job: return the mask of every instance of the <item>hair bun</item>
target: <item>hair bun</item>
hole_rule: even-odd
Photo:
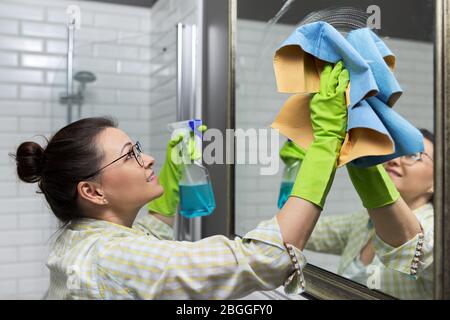
[[[24,142],[18,147],[15,159],[16,157],[17,172],[20,179],[25,182],[32,183],[36,182],[40,180],[43,169],[44,163],[44,150],[38,143],[32,142]]]

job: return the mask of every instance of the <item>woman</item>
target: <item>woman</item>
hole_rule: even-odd
[[[341,256],[337,274],[396,297],[406,299],[433,299],[433,269],[434,213],[432,204],[433,190],[433,151],[434,135],[425,129],[420,129],[424,137],[424,152],[396,158],[376,167],[361,169],[348,166],[349,175],[366,209],[356,213],[338,216],[322,217],[318,222],[305,248],[317,252],[336,254]],[[291,144],[283,146],[282,155],[289,149],[291,158],[302,159],[303,150]],[[383,193],[391,194],[390,201],[386,202],[383,198]],[[379,201],[379,205],[375,205],[373,201]]]
[[[142,152],[139,143],[135,143],[110,120],[103,118],[89,118],[72,123],[56,133],[44,148],[34,142],[24,142],[18,147],[16,155],[17,171],[21,180],[31,183],[37,182],[52,211],[65,224],[61,234],[55,242],[47,262],[50,273],[50,286],[47,297],[51,299],[204,299],[237,298],[256,290],[270,290],[284,284],[287,293],[298,293],[303,289],[302,268],[306,262],[301,252],[318,218],[333,178],[337,157],[345,135],[346,119],[345,90],[349,81],[348,72],[340,61],[335,67],[327,65],[321,75],[321,90],[311,100],[311,114],[315,138],[306,156],[298,176],[299,184],[281,211],[272,219],[261,223],[241,239],[230,240],[223,236],[213,236],[193,243],[166,240],[156,232],[164,224],[149,214],[135,222],[139,209],[147,203],[162,198],[151,208],[162,209],[157,214],[170,215],[178,199],[176,190],[168,188],[166,197],[153,169],[154,159]],[[169,142],[165,174],[177,171],[170,155],[177,140]],[[308,175],[318,164],[322,174]],[[175,174],[169,180],[173,182],[179,175]]]

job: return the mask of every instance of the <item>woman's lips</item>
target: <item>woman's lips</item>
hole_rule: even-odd
[[[156,176],[153,171],[148,178],[147,176],[147,182],[150,182],[155,179]]]
[[[398,177],[402,177],[402,175],[395,170],[388,168],[386,168],[386,172],[387,172],[393,175]]]

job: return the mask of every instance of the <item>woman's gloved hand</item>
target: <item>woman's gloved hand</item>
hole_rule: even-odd
[[[393,182],[381,164],[366,168],[360,168],[348,163],[346,166],[353,185],[359,196],[365,208],[370,209],[374,209],[388,205],[396,201],[400,196]]]
[[[306,151],[290,140],[289,140],[284,143],[284,144],[280,150],[279,155],[281,159],[285,165],[289,165],[296,161],[298,161],[302,162],[304,158]]]
[[[184,136],[182,133],[171,139],[168,143],[166,150],[166,158],[158,177],[161,185],[163,186],[164,194],[160,197],[148,203],[147,208],[150,213],[158,213],[165,216],[170,217],[174,216],[176,214],[178,205],[180,200],[179,195],[179,182],[181,178],[183,162],[182,155],[174,148],[183,140]],[[197,160],[202,156],[195,151],[194,132],[191,133],[188,145],[188,153],[191,160]],[[206,124],[198,127],[198,131],[202,133],[207,130]]]
[[[290,195],[299,197],[313,203],[322,208],[334,178],[337,162],[341,147],[345,137],[347,125],[347,108],[345,92],[349,82],[349,72],[344,68],[342,60],[333,67],[330,63],[325,66],[320,76],[320,91],[314,95],[310,104],[311,118],[314,140],[307,151]]]

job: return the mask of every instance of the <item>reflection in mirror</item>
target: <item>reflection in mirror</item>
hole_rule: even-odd
[[[353,184],[345,167],[338,168],[323,211],[305,251],[309,263],[395,297],[405,299],[431,299],[433,295],[433,233],[434,215],[432,203],[433,189],[433,74],[434,1],[338,1],[332,9],[325,1],[263,1],[238,0],[236,42],[236,128],[244,129],[249,136],[252,130],[269,129],[290,94],[277,92],[273,61],[274,53],[298,26],[321,20],[328,22],[345,36],[353,29],[360,28],[363,20],[396,56],[394,74],[403,92],[392,109],[421,131],[424,137],[423,141],[424,149],[421,153],[393,159],[382,164],[387,175],[383,180],[364,175],[365,196],[357,183]],[[294,179],[297,168],[288,168],[281,162],[276,174],[262,176],[261,168],[268,167],[259,161],[250,165],[247,160],[246,164],[236,164],[235,185],[235,234],[243,235],[263,219],[270,218],[277,211],[281,184],[285,187]],[[374,209],[364,209],[363,202],[368,207],[366,198],[384,194],[382,188],[386,183],[395,186],[400,195],[399,199],[389,205]],[[257,151],[261,154],[277,153],[287,139],[280,134],[278,145],[269,141],[267,149]],[[247,156],[255,152],[251,143],[236,146],[236,158]],[[360,13],[345,17],[346,25],[339,17],[341,7],[350,7]],[[260,135],[258,139],[271,139]]]

